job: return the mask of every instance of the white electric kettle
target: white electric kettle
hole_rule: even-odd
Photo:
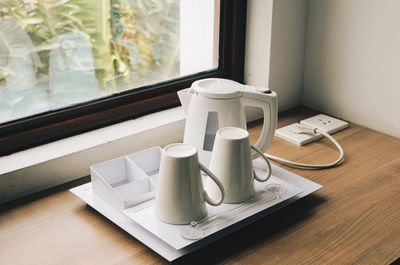
[[[261,108],[265,117],[261,134],[255,146],[260,152],[265,152],[272,140],[275,131],[277,120],[277,100],[276,93],[266,88],[257,88],[252,86],[244,85],[228,79],[211,78],[196,81],[192,84],[191,88],[178,91],[178,95],[186,115],[186,122],[184,136],[184,143],[190,144],[196,147],[198,151],[199,159],[205,165],[209,165],[215,137],[217,130],[224,127],[238,127],[246,129],[246,123],[244,109],[245,106],[251,106]],[[258,153],[252,153],[253,158],[257,157]]]

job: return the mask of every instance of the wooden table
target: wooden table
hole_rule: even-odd
[[[374,131],[352,123],[349,128],[334,135],[344,148],[346,155],[346,161],[339,167],[322,170],[302,170],[283,167],[304,177],[323,185],[324,188],[260,220],[252,225],[238,231],[178,260],[179,264],[213,264],[217,263],[254,264],[388,264],[400,257],[400,140]],[[68,191],[72,187],[90,181],[86,178],[26,198],[3,206],[0,211],[0,264],[160,264],[167,263],[164,259],[98,213]],[[338,155],[334,147],[326,138],[301,148],[276,137],[267,153],[301,162],[314,163],[331,162]],[[279,127],[295,122],[316,113],[306,108],[297,108],[280,114]],[[261,127],[259,123],[250,125],[252,141],[256,139]]]

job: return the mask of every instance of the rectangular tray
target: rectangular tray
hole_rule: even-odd
[[[261,202],[266,201],[265,203],[256,204],[252,207],[249,208],[245,203],[239,204],[226,204],[224,203],[216,207],[206,204],[208,214],[205,218],[216,216],[219,214],[223,214],[223,216],[218,216],[218,220],[215,220],[213,226],[208,228],[204,231],[204,238],[195,240],[190,240],[186,239],[181,236],[182,229],[186,229],[191,225],[175,225],[162,222],[155,215],[154,200],[148,201],[123,211],[124,214],[154,235],[175,249],[179,250],[192,244],[200,240],[204,240],[209,236],[222,230],[264,210],[282,202],[302,192],[303,190],[296,187],[283,180],[273,176],[266,182],[262,183],[255,181],[255,186],[256,194],[262,194],[265,186],[273,183],[277,183],[285,186],[287,192],[275,199],[269,197],[260,199]],[[234,210],[239,206],[244,204],[244,209]],[[232,214],[228,213],[233,210]]]
[[[74,194],[120,227],[169,261],[172,261],[231,233],[258,220],[263,217],[285,206],[322,188],[322,186],[316,183],[274,165],[272,165],[272,175],[277,178],[291,184],[292,185],[303,191],[273,206],[261,211],[256,215],[250,216],[217,232],[213,233],[205,238],[180,249],[175,249],[140,225],[133,221],[121,211],[116,209],[111,206],[98,196],[94,194],[90,183],[79,186],[70,190]],[[253,164],[256,170],[264,170],[264,164],[260,159],[256,159]]]

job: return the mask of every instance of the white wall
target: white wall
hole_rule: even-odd
[[[271,45],[269,87],[278,93],[279,110],[287,109],[299,105],[301,100],[304,60],[304,55],[306,39],[307,13],[308,0],[275,0],[273,6]]]
[[[246,39],[245,50],[245,64],[244,69],[245,73],[244,80],[246,84],[258,86],[268,87],[269,83],[270,55],[272,20],[273,0],[249,0],[247,3]]]
[[[300,104],[303,75],[304,57],[306,34],[307,6],[307,0],[281,0],[277,1],[267,0],[248,0],[248,6],[246,40],[245,83],[258,86],[264,86],[270,88],[278,93],[279,110],[283,110]]]
[[[400,0],[309,0],[308,11],[308,25],[302,101],[305,105],[321,111],[371,128],[400,138]]]
[[[262,87],[269,87],[269,76],[270,62],[269,64],[271,38],[272,20],[273,0],[251,0],[247,2],[246,40],[245,49],[244,82],[244,83]],[[246,109],[246,121],[253,121],[262,118],[263,114],[262,110],[260,108],[248,107]]]

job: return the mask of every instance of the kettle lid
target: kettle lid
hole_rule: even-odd
[[[226,79],[216,78],[210,78],[208,79],[204,79],[193,82],[191,88],[198,93],[198,95],[209,98],[218,99],[231,99],[241,97],[243,94],[244,89],[244,85],[234,81]]]

